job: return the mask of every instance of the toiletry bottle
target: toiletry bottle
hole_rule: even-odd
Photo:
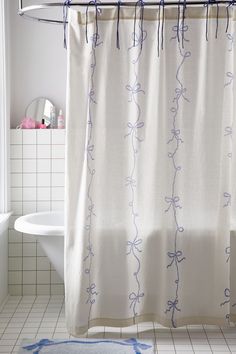
[[[57,125],[58,129],[64,129],[65,127],[65,120],[61,109],[60,108],[59,114],[57,120]]]
[[[45,121],[46,120],[42,119],[42,122],[39,126],[40,129],[46,129],[47,127],[45,123]]]
[[[50,124],[52,129],[55,129],[57,127],[57,123],[56,116],[55,106],[52,106],[50,112]]]

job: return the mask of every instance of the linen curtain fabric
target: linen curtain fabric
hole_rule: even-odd
[[[231,6],[227,32],[226,8],[219,8],[219,19],[215,17],[217,9],[211,7],[206,27],[206,8],[192,8],[187,10],[185,20],[177,23],[177,9],[167,7],[165,11],[165,22],[159,21],[158,9],[145,8],[141,22],[139,7],[134,24],[134,8],[121,8],[117,26],[117,9],[103,9],[96,15],[93,9],[86,14],[71,9],[69,15],[67,143],[65,284],[67,325],[71,334],[80,335],[93,326],[126,326],[143,321],[156,321],[165,326],[175,327],[190,324],[226,324],[236,319],[236,280],[234,276],[236,269],[235,171],[234,112],[235,12]]]

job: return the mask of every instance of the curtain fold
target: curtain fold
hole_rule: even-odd
[[[228,32],[225,34],[226,18],[221,8],[218,24],[211,9],[208,23],[208,41],[206,41],[205,9],[190,9],[185,20],[177,24],[174,9],[167,7],[163,31],[163,50],[161,50],[162,33],[158,27],[158,11],[145,8],[143,23],[138,9],[136,22],[134,27],[134,9],[121,8],[119,30],[120,49],[116,49],[117,27],[117,9],[102,9],[96,22],[94,11],[89,11],[86,24],[86,15],[74,10],[69,11],[69,29],[67,111],[66,221],[65,278],[67,326],[71,334],[80,335],[93,326],[126,326],[143,321],[156,321],[166,326],[174,327],[190,324],[228,324],[236,319],[236,281],[232,278],[236,268],[236,261],[231,249],[236,249],[235,195],[234,112],[235,11],[231,8]],[[87,30],[88,44],[85,34]]]

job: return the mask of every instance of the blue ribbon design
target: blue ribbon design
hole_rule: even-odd
[[[234,76],[232,72],[227,72],[226,75],[227,78],[229,78],[229,81],[224,84],[224,88],[225,87],[229,85],[233,82],[234,78]]]
[[[223,207],[227,207],[231,205],[231,194],[227,192],[223,192],[225,193],[223,194],[225,198],[228,198],[227,203],[226,201],[226,205],[225,203]]]
[[[180,129],[171,129],[172,136],[167,143],[168,144],[174,140],[175,139],[181,142],[182,144],[183,142],[182,138],[180,138]]]
[[[165,197],[165,200],[168,204],[169,202],[169,207],[164,211],[167,212],[168,212],[172,205],[174,207],[172,208],[177,208],[181,209],[182,208],[181,206],[177,204],[180,200],[181,199],[177,196],[172,196],[174,197]]]
[[[182,22],[172,27],[172,31],[176,33],[177,34],[169,39],[172,40],[173,40],[178,38],[178,34],[181,33],[182,36],[184,41],[188,42],[190,40],[185,39],[184,37],[184,33],[188,31],[188,25],[186,25]]]
[[[144,343],[138,342],[136,338],[133,338],[122,341],[110,340],[102,340],[88,341],[74,340],[56,341],[52,341],[47,339],[43,339],[33,344],[24,346],[23,349],[30,351],[34,350],[32,354],[39,354],[40,352],[43,347],[56,346],[63,344],[71,344],[69,343],[78,344],[91,345],[104,343],[105,344],[114,344],[122,346],[131,347],[133,348],[134,352],[134,354],[142,354],[142,350],[146,350],[152,348],[152,346]]]
[[[124,185],[128,186],[132,186],[134,189],[136,186],[136,180],[134,179],[130,176],[125,178],[126,182],[126,184]]]
[[[144,93],[145,95],[145,91],[141,89],[141,85],[140,83],[136,83],[132,86],[130,85],[126,85],[126,89],[132,93],[132,94],[136,94],[140,92]]]
[[[70,7],[72,0],[66,0],[65,2],[64,0],[63,11],[63,19],[64,35],[64,48],[67,49],[67,42],[66,38],[67,34],[66,31],[67,33],[67,24],[68,12],[68,8]]]
[[[185,94],[187,91],[187,89],[183,87],[179,88],[177,87],[175,90],[176,95],[173,100],[173,102],[178,101],[180,98],[181,97],[188,102],[190,101],[185,97],[184,93]]]
[[[134,248],[139,252],[143,252],[137,247],[142,243],[142,239],[136,239],[132,241],[128,241],[127,244],[129,248],[130,246],[130,249],[127,254],[128,255],[132,252]]]
[[[224,291],[224,293],[226,300],[220,304],[220,306],[224,306],[226,304],[230,302],[230,289],[228,288],[227,287]]]
[[[232,138],[232,135],[233,131],[231,126],[227,126],[226,128],[225,126],[225,132],[224,136],[231,136]]]
[[[131,294],[130,292],[129,299],[130,301],[131,299],[130,308],[132,308],[134,304],[134,303],[139,302],[140,302],[139,299],[143,297],[144,297],[144,293],[136,294],[133,292]]]
[[[228,50],[230,53],[232,51],[234,43],[235,40],[234,35],[233,35],[229,33],[227,35],[228,40],[231,42],[231,45],[229,49]]]
[[[167,303],[168,308],[166,309],[165,313],[172,311],[170,310],[175,310],[179,311],[181,310],[177,307],[178,301],[176,298],[174,301],[168,300]]]
[[[225,248],[225,252],[228,257],[226,261],[227,264],[230,258],[230,246],[229,246]]]
[[[144,126],[144,122],[136,121],[134,124],[130,122],[128,122],[127,127],[131,129],[130,130],[125,136],[125,137],[129,136],[134,133],[135,134],[135,138],[140,142],[142,142],[142,139],[138,137],[137,132],[137,130],[143,127]]]
[[[172,259],[171,263],[168,265],[167,266],[168,269],[173,263],[175,261],[179,263],[180,263],[187,258],[183,257],[181,256],[183,256],[183,252],[179,250],[180,251],[170,252],[167,253],[168,257]],[[180,258],[181,257],[183,258]]]

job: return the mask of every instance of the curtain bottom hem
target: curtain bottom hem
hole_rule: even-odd
[[[81,336],[86,336],[89,329],[93,327],[99,326],[116,327],[126,327],[130,326],[144,322],[156,322],[165,327],[169,328],[173,328],[172,320],[167,320],[160,317],[154,314],[145,314],[147,315],[142,315],[130,318],[124,319],[117,319],[101,318],[91,319],[88,324],[89,325],[78,327],[76,326],[74,327],[68,324],[67,320],[67,328],[70,334],[71,335],[76,337]],[[204,317],[198,316],[200,317],[189,317],[175,320],[175,328],[180,327],[188,325],[210,325],[225,326],[229,326],[229,322],[225,318],[211,317]],[[236,314],[234,315],[230,315],[230,321],[236,323]]]

